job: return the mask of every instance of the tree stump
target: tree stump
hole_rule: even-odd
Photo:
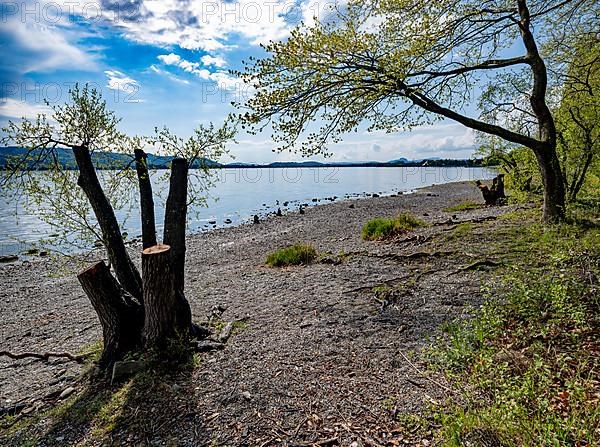
[[[171,246],[159,244],[142,250],[142,270],[143,294],[145,313],[143,337],[146,348],[163,348],[167,339],[172,338],[176,335],[178,328],[176,324],[177,300],[174,285],[174,276],[171,267]]]
[[[143,324],[143,307],[125,292],[111,273],[109,268],[104,262],[100,261],[78,274],[78,279],[98,316],[103,330],[103,337],[104,347],[99,363],[100,368],[105,368],[122,358],[125,353],[138,349],[141,345],[141,336]]]

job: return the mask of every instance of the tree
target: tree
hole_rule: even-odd
[[[128,352],[142,348],[163,350],[171,338],[198,335],[201,331],[192,323],[190,307],[184,295],[185,231],[188,203],[202,202],[201,188],[210,183],[210,172],[206,160],[223,155],[225,142],[233,138],[235,130],[229,121],[217,130],[213,125],[198,128],[192,137],[185,139],[174,136],[167,129],[159,130],[153,138],[128,137],[117,129],[119,119],[107,107],[100,93],[86,85],[82,90],[77,85],[70,93],[70,103],[54,107],[51,119],[41,114],[33,121],[25,119],[17,123],[11,121],[4,130],[3,144],[10,143],[27,149],[26,155],[14,161],[12,168],[3,179],[3,188],[14,194],[16,189],[23,188],[26,194],[45,209],[40,216],[57,227],[64,225],[71,230],[63,233],[67,241],[87,233],[99,237],[106,250],[109,263],[99,262],[81,272],[77,277],[98,315],[103,328],[104,348],[99,366],[108,367]],[[114,207],[132,198],[123,192],[132,189],[125,184],[133,169],[110,170],[112,157],[104,155],[110,151],[130,152],[131,164],[135,163],[142,216],[143,246],[141,276],[127,249]],[[150,174],[145,153],[141,147],[147,144],[156,144],[160,153],[173,156],[169,195],[166,205],[163,244],[157,244],[154,217],[154,205]],[[189,167],[198,167],[195,173],[204,179],[188,189]],[[66,166],[61,158],[66,149],[72,152],[76,166]],[[43,166],[44,172],[33,172]],[[73,188],[75,181],[80,190]]]
[[[544,219],[549,222],[564,219],[565,194],[556,147],[556,130],[553,116],[547,104],[548,71],[536,39],[546,40],[553,29],[575,21],[582,26],[588,21],[591,28],[597,25],[597,2],[590,0],[442,0],[438,1],[406,0],[357,1],[350,3],[344,11],[338,11],[332,21],[294,29],[288,41],[267,44],[270,57],[250,63],[240,74],[257,91],[244,105],[248,110],[242,117],[254,133],[271,124],[280,149],[300,150],[304,154],[322,153],[327,142],[338,141],[342,134],[357,129],[361,123],[367,123],[369,130],[379,129],[391,132],[442,119],[453,120],[475,130],[531,149],[535,155],[544,183]],[[504,126],[506,116],[523,118],[525,124],[519,132]],[[480,98],[481,115],[475,119],[465,112],[476,95]],[[513,56],[517,47],[525,47],[522,55]],[[299,148],[295,143],[307,133]],[[526,108],[520,106],[526,96]]]
[[[566,74],[562,91],[560,103],[556,113],[558,144],[558,151],[569,201],[575,202],[584,185],[587,175],[600,153],[600,40],[597,34],[579,39],[572,48],[572,56],[569,60],[569,68]]]

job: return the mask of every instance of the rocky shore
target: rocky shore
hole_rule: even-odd
[[[462,315],[466,307],[481,304],[480,279],[475,272],[449,274],[468,261],[467,246],[450,261],[434,256],[440,248],[432,242],[462,221],[493,219],[512,207],[484,207],[454,214],[443,209],[467,201],[483,202],[475,185],[465,182],[428,187],[411,194],[335,202],[249,224],[189,237],[186,271],[186,293],[196,320],[205,320],[213,308],[221,307],[224,321],[244,320],[246,326],[233,334],[223,351],[205,354],[200,364],[187,379],[174,379],[174,394],[188,400],[184,416],[137,434],[113,433],[112,441],[162,445],[304,445],[291,440],[320,440],[310,434],[318,427],[328,427],[340,434],[339,423],[362,430],[392,434],[395,415],[423,408],[427,400],[443,399],[445,389],[424,378],[410,358],[410,352],[423,346],[442,323]],[[77,267],[73,261],[48,257],[0,264],[3,287],[0,291],[0,349],[14,352],[85,351],[102,336],[93,310],[71,271]],[[57,358],[44,362],[29,359],[16,361],[0,356],[0,412],[35,414],[80,392],[87,386],[80,378],[83,366]],[[406,240],[393,243],[366,242],[360,239],[361,226],[370,218],[395,215],[400,211],[412,213],[431,224]],[[297,241],[313,244],[324,261],[305,267],[274,269],[263,265],[268,253]],[[40,421],[41,444],[101,444],[105,439],[66,425],[49,433]],[[387,306],[372,292],[379,286],[405,284],[405,294]],[[0,441],[1,445],[20,445],[13,433]],[[342,445],[352,445],[351,429],[346,438],[338,437]],[[89,262],[101,255],[94,253],[82,262]],[[386,405],[393,401],[393,417]]]

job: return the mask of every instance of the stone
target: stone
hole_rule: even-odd
[[[256,224],[260,223],[259,222],[259,217],[258,215],[254,215],[253,219],[253,223]]]
[[[355,207],[355,205],[354,204],[350,204],[349,207],[350,209],[354,209]]]
[[[222,343],[225,343],[230,337],[232,333],[234,325],[233,322],[228,322],[222,329],[218,337],[218,341]]]
[[[113,383],[117,382],[125,378],[130,377],[146,369],[148,365],[146,361],[138,360],[131,360],[127,361],[118,361],[114,363],[111,381]]]
[[[59,399],[63,400],[64,399],[68,398],[70,395],[74,393],[75,389],[74,387],[68,387],[64,390],[63,390],[59,396]]]
[[[19,260],[19,257],[16,255],[7,255],[3,256],[0,256],[0,263],[7,263],[17,261]]]
[[[224,223],[227,224],[231,224],[232,222],[232,220],[228,218],[224,220]]]

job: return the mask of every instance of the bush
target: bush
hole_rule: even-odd
[[[368,222],[363,226],[362,233],[362,238],[365,240],[380,240],[392,238],[404,232],[420,227],[426,226],[425,222],[408,213],[400,213],[397,217],[392,219],[386,218],[376,218]]]
[[[317,252],[315,248],[308,244],[296,244],[278,250],[268,255],[266,262],[267,265],[274,267],[280,267],[292,265],[305,265],[309,264],[315,260],[317,256]]]

